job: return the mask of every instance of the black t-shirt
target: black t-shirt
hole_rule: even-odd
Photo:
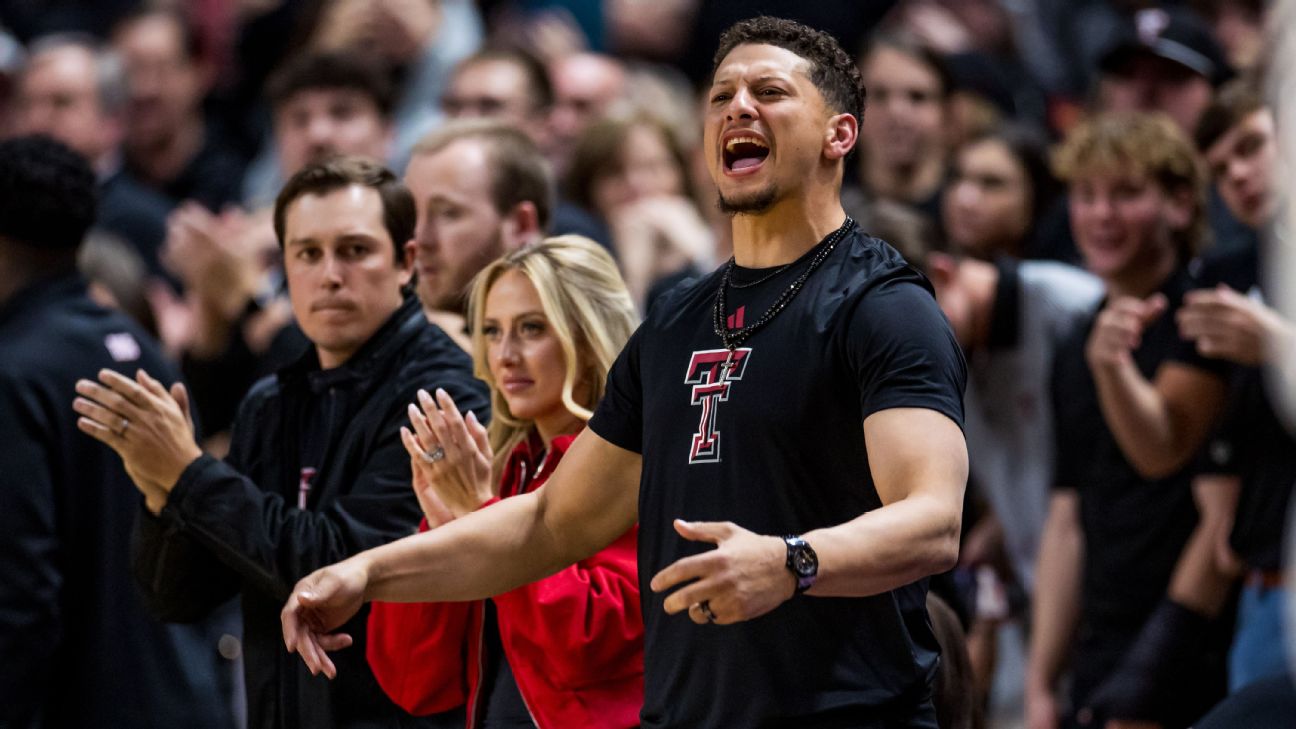
[[[644,727],[874,726],[900,707],[911,713],[924,704],[939,652],[925,613],[925,580],[869,598],[796,597],[758,619],[728,626],[696,625],[684,614],[667,616],[662,607],[665,595],[651,592],[648,582],[663,567],[711,548],[679,538],[671,520],[730,521],[762,535],[797,534],[842,523],[882,506],[870,474],[861,423],[873,412],[896,407],[930,408],[961,424],[965,363],[925,279],[889,246],[852,228],[788,306],[737,350],[732,375],[720,377],[725,352],[711,322],[720,271],[682,285],[664,296],[612,366],[605,395],[589,427],[612,444],[644,455],[640,496],[639,568],[646,633]],[[736,269],[727,312],[737,326],[752,323],[809,265],[813,250],[785,270],[756,285],[774,271]]]
[[[1296,442],[1278,419],[1261,368],[1237,366],[1231,382],[1228,413],[1203,454],[1201,470],[1208,473],[1237,475],[1241,479],[1242,487],[1230,540],[1233,548],[1250,568],[1265,570],[1281,569],[1282,537],[1289,499],[1296,482]],[[1198,265],[1203,286],[1222,282],[1243,293],[1250,293],[1259,286],[1258,246],[1253,243],[1238,249],[1202,258]]]
[[[1103,417],[1093,379],[1083,352],[1098,312],[1065,343],[1056,355],[1053,391],[1056,422],[1057,450],[1055,485],[1079,491],[1081,523],[1085,539],[1081,640],[1090,635],[1100,644],[1123,643],[1131,639],[1165,593],[1169,578],[1185,543],[1196,524],[1197,514],[1191,491],[1191,467],[1152,482],[1139,475],[1124,456]],[[1186,272],[1176,272],[1160,288],[1170,302],[1166,312],[1148,326],[1133,356],[1140,372],[1150,380],[1162,364],[1173,361],[1218,374],[1226,369],[1225,363],[1200,357],[1191,343],[1180,338],[1174,316],[1186,291],[1196,287]]]

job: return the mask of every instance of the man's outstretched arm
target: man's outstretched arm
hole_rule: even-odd
[[[409,602],[483,599],[546,576],[595,553],[625,533],[636,522],[641,456],[611,444],[587,428],[574,442],[545,486],[530,494],[509,498],[432,530],[366,551],[305,577],[293,590],[281,614],[287,650],[300,653],[312,672],[335,676],[335,668],[324,652],[351,644],[348,636],[328,634],[354,615],[365,601]]]
[[[957,560],[963,496],[968,470],[966,442],[957,424],[943,413],[923,408],[893,408],[866,417],[863,427],[872,476],[883,506],[834,527],[812,531],[801,535],[815,550],[819,559],[818,578],[808,594],[818,596],[855,597],[879,594],[951,568]],[[794,595],[795,580],[786,566],[786,545],[780,536],[755,534],[730,523],[689,523],[677,521],[676,530],[686,539],[715,543],[718,548],[679,560],[655,575],[650,586],[658,593],[676,589],[662,604],[669,614],[687,611],[693,621],[726,624],[749,620],[768,612]]]

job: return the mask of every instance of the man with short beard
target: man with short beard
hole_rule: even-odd
[[[404,178],[415,200],[418,221],[415,229],[417,290],[426,314],[467,349],[464,319],[467,291],[472,278],[489,263],[507,252],[540,240],[549,222],[552,205],[552,182],[546,162],[530,137],[500,121],[463,120],[451,123],[421,140],[415,148]]]
[[[340,676],[325,651],[348,645],[351,637],[334,633],[366,600],[423,601],[478,599],[510,589],[592,554],[640,520],[639,567],[645,624],[645,727],[937,727],[931,696],[939,652],[925,610],[926,578],[955,564],[968,457],[960,426],[965,363],[925,280],[887,244],[863,234],[839,204],[844,163],[855,144],[865,94],[853,62],[829,35],[786,20],[759,18],[735,24],[721,39],[705,120],[705,150],[724,207],[733,214],[735,261],[664,296],[614,364],[600,406],[545,487],[317,572],[297,585],[282,612],[286,643],[315,671]]]

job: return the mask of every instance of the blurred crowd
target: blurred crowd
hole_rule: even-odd
[[[293,365],[317,338],[287,293],[281,189],[301,169],[343,154],[382,162],[413,194],[410,276],[422,313],[484,368],[475,338],[490,283],[474,305],[468,285],[491,262],[552,236],[584,235],[615,261],[629,296],[624,311],[648,311],[670,287],[724,263],[731,254],[729,219],[717,206],[699,123],[715,46],[724,27],[762,11],[831,32],[856,57],[868,94],[856,153],[848,163],[842,202],[865,231],[889,242],[927,276],[968,360],[965,426],[971,465],[960,566],[932,582],[965,633],[970,710],[958,726],[985,726],[987,709],[1030,726],[1187,727],[1242,691],[1288,692],[1283,633],[1282,525],[1296,473],[1296,450],[1265,373],[1296,335],[1274,306],[1263,250],[1281,206],[1278,141],[1267,91],[1271,4],[1265,0],[922,0],[729,3],[721,0],[50,0],[0,0],[0,136],[50,135],[90,163],[100,203],[76,262],[95,302],[124,312],[159,343],[157,366],[185,381],[203,452],[261,470],[276,445],[239,443],[240,406],[259,379]],[[230,589],[206,600],[188,645],[210,647],[212,675],[193,679],[216,695],[212,726],[231,726],[263,711],[271,680],[236,664],[273,661],[273,626],[241,629]],[[372,646],[396,650],[408,636],[387,625],[369,644],[379,684],[404,709],[424,714],[463,704],[467,688],[440,703],[401,684]],[[455,397],[462,412],[509,412],[497,387],[473,389],[465,356]],[[493,443],[496,479],[526,437]],[[503,604],[485,614],[508,645],[510,616]],[[1007,669],[1020,684],[1006,706],[994,696]],[[408,520],[374,539],[417,528],[412,501]],[[288,587],[309,568],[280,575]]]

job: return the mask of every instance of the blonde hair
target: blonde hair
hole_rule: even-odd
[[[1187,136],[1169,117],[1162,114],[1121,112],[1100,114],[1081,121],[1067,136],[1053,156],[1053,165],[1056,176],[1069,186],[1079,178],[1097,174],[1110,173],[1142,176],[1157,183],[1164,192],[1171,195],[1185,191],[1191,194],[1193,208],[1191,220],[1185,228],[1174,232],[1174,240],[1181,263],[1186,263],[1207,240],[1209,232],[1205,215],[1206,203],[1206,178],[1195,148]]]
[[[484,268],[473,280],[469,298],[469,314],[475,375],[489,385],[491,392],[492,418],[487,432],[494,453],[493,472],[497,480],[512,449],[529,435],[534,423],[514,417],[490,372],[483,326],[487,293],[505,272],[518,271],[534,286],[552,330],[559,341],[566,366],[561,399],[566,409],[581,420],[588,420],[604,392],[606,376],[618,354],[639,323],[635,306],[613,259],[601,246],[582,236],[567,235],[550,238],[507,254]],[[577,403],[574,389],[585,381],[589,386],[589,403]]]

